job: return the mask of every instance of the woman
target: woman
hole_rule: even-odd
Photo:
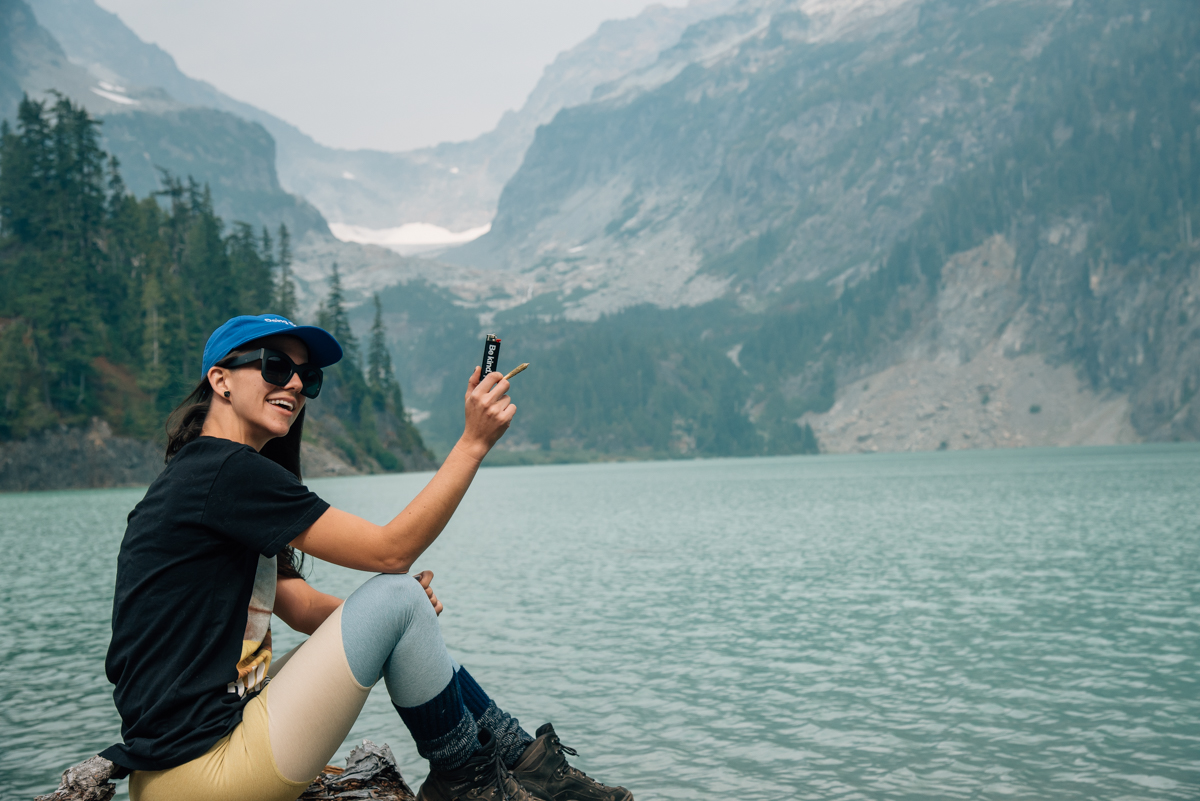
[[[111,642],[105,666],[123,722],[123,741],[100,754],[129,772],[132,801],[292,801],[334,756],[379,677],[431,770],[417,797],[429,801],[469,798],[633,801],[628,791],[599,784],[565,762],[564,748],[548,723],[532,738],[447,653],[436,618],[442,607],[430,587],[432,573],[406,574],[443,529],[472,481],[481,461],[506,430],[516,412],[500,374],[471,375],[466,396],[464,433],[430,483],[396,518],[382,527],[330,506],[299,482],[299,452],[305,403],[319,395],[323,368],[339,361],[343,350],[328,332],[271,315],[235,317],[215,331],[205,347],[201,382],[168,423],[167,467],[130,515],[119,557]],[[293,549],[339,565],[377,573],[344,601],[312,589],[295,569]],[[272,664],[270,621],[273,614],[311,638]]]

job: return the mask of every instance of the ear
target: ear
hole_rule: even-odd
[[[207,376],[214,393],[214,399],[229,401],[224,394],[231,389],[230,382],[230,375],[231,371],[224,367],[214,366],[209,369]]]

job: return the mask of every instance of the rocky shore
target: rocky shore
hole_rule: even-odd
[[[0,443],[0,492],[14,492],[147,486],[164,467],[163,445],[156,442],[116,435],[105,420],[95,418],[86,429],[65,427],[41,432],[23,440]],[[375,471],[350,464],[344,456],[319,444],[305,441],[301,447],[305,478],[354,475]],[[421,454],[415,454],[403,462],[406,470],[436,470],[436,464]]]
[[[314,780],[300,797],[298,801],[326,801],[358,799],[374,799],[378,801],[415,801],[414,793],[403,778],[388,744],[378,746],[365,739],[362,744],[351,750],[344,768],[329,766]],[[52,793],[36,797],[35,801],[110,801],[116,793],[116,785],[110,781],[115,768],[112,762],[97,756],[64,771],[59,788]]]
[[[95,418],[87,429],[61,429],[41,432],[21,441],[0,443],[0,491],[10,492],[115,487],[148,485],[163,468],[163,446],[151,442],[115,435],[105,421]]]

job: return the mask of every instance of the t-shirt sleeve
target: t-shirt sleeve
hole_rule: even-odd
[[[234,453],[224,462],[215,479],[206,502],[203,518],[204,525],[269,558],[275,556],[292,540],[310,526],[329,508],[329,504],[312,492],[293,474],[281,466],[248,448]]]

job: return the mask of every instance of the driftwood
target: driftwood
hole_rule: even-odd
[[[96,756],[63,771],[59,789],[48,795],[38,796],[34,801],[109,801],[115,793],[116,787],[109,781],[117,767],[110,761],[102,757]]]
[[[346,760],[347,765],[344,770],[329,765],[305,791],[300,797],[300,801],[324,801],[328,799],[377,799],[389,801],[415,801],[414,794],[402,777],[391,751],[388,745],[378,746],[365,739],[361,745],[354,748]]]
[[[361,746],[354,747],[347,759],[345,768],[327,766],[301,796],[299,801],[354,801],[358,799],[375,799],[379,801],[415,801],[415,796],[403,778],[388,745],[378,746],[365,739]],[[117,767],[109,760],[96,756],[64,771],[59,788],[51,794],[37,797],[34,801],[111,801],[117,787],[110,780]]]

